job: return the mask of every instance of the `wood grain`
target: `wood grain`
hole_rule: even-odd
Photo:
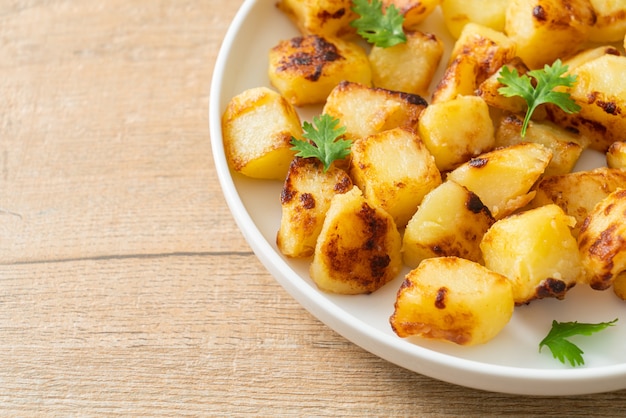
[[[210,78],[218,49],[229,23],[243,1],[139,0],[129,1],[11,0],[0,3],[0,333],[0,416],[455,416],[520,415],[619,416],[626,407],[626,391],[582,397],[532,398],[482,392],[436,381],[392,365],[355,346],[321,324],[292,299],[263,268],[240,235],[223,199],[212,163],[207,116]]]

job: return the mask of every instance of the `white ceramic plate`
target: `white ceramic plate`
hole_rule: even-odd
[[[596,292],[582,286],[573,289],[564,300],[542,300],[517,308],[512,319],[500,335],[485,345],[470,348],[415,338],[401,339],[392,332],[388,320],[392,312],[396,292],[402,280],[401,276],[372,295],[354,296],[338,296],[320,292],[308,276],[308,261],[295,261],[284,258],[276,248],[275,239],[280,220],[280,182],[250,180],[230,171],[224,155],[220,118],[229,100],[246,89],[259,86],[270,86],[266,71],[268,50],[280,40],[298,35],[296,28],[275,6],[276,0],[250,0],[245,2],[232,23],[219,54],[213,77],[210,96],[210,123],[213,153],[218,174],[226,200],[242,232],[259,259],[280,284],[306,309],[328,326],[349,340],[380,357],[408,369],[443,381],[489,391],[531,395],[571,395],[603,392],[626,388],[626,319],[592,337],[574,337],[573,341],[585,351],[585,367],[571,368],[553,359],[548,349],[538,352],[538,344],[549,330],[553,319],[560,321],[598,322],[620,318],[626,306],[614,296],[612,291]],[[436,14],[429,22],[429,31],[443,28],[440,14]],[[586,155],[583,164],[595,166],[602,158]]]

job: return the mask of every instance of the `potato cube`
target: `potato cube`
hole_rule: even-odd
[[[532,187],[544,172],[551,158],[552,152],[542,145],[528,142],[497,149],[479,156],[462,165],[448,174],[447,179],[455,181],[478,195],[480,199],[489,209],[496,220],[502,218],[525,206],[534,196],[534,192],[530,191]]]
[[[441,0],[382,0],[383,7],[386,8],[393,4],[397,8],[404,17],[403,26],[405,30],[414,30],[418,28],[419,24],[423,22],[436,8],[441,2]]]
[[[401,237],[392,217],[383,210],[368,202],[362,195],[361,191],[356,186],[345,194],[336,194],[333,198],[316,245],[313,261],[310,266],[310,276],[321,290],[332,293],[345,294],[363,294],[372,293],[397,276],[402,268],[401,245]]]
[[[260,87],[247,90],[232,98],[225,110],[222,117],[223,138],[226,157],[232,169],[247,176],[255,178],[284,180],[290,163],[295,154],[290,143],[292,137],[301,137],[302,133],[300,118],[291,104],[277,92],[264,87]]]
[[[578,238],[578,243],[583,264],[586,273],[585,280],[593,289],[602,290],[610,287],[615,278],[626,270],[626,223],[624,218],[626,211],[626,189],[618,189],[610,194],[596,205],[582,224]]]
[[[390,319],[390,323],[395,333],[401,337],[417,336],[429,339],[441,340],[467,346],[482,344],[492,340],[507,325],[513,313],[514,307],[511,284],[507,278],[489,270],[477,263],[457,257],[440,257],[425,260],[415,269],[408,273],[397,294],[394,311]]]
[[[596,15],[596,22],[591,28],[588,36],[590,41],[600,43],[617,42],[622,40],[626,34],[626,0],[590,0]]]
[[[352,181],[346,172],[332,165],[325,173],[322,164],[318,159],[296,157],[291,164],[281,194],[281,206],[282,210],[281,221],[276,241],[277,245],[281,253],[289,257],[307,257],[313,255],[314,249],[332,198],[335,194],[344,193],[352,189]]]
[[[403,228],[416,211],[418,206],[426,194],[441,183],[441,175],[431,154],[416,134],[412,131],[401,128],[396,128],[356,140],[352,147],[352,156],[350,173],[355,183],[363,192],[365,197],[375,205],[379,206],[392,215],[397,226]]]
[[[505,86],[500,81],[502,66],[501,68],[477,86],[475,94],[484,99],[487,104],[491,107],[518,114],[525,113],[528,106],[525,100],[519,96],[508,97],[501,94],[498,89]],[[528,68],[519,57],[515,57],[507,63],[502,65],[507,67],[511,70],[516,69],[520,75],[525,74],[530,70]],[[541,119],[542,115],[545,119],[546,114],[542,107],[538,107],[532,115],[533,119]]]
[[[608,45],[610,46],[602,46],[584,49],[576,54],[570,57],[563,61],[563,64],[568,66],[568,70],[571,72],[574,68],[600,57],[604,55],[614,55],[618,56],[623,54],[619,51],[616,47]]]
[[[407,42],[386,48],[373,46],[369,54],[369,59],[372,71],[372,81],[374,86],[386,89],[426,96],[433,77],[438,68],[444,49],[443,43],[434,35],[415,31],[406,32]]]
[[[458,38],[466,24],[471,23],[476,23],[488,27],[497,31],[503,32],[505,24],[505,15],[509,0],[444,0],[441,5],[441,9],[443,14],[445,25],[454,38]]]
[[[339,37],[351,34],[356,31],[350,26],[350,22],[358,17],[352,10],[352,1],[348,0],[278,0],[277,7],[282,11],[296,24],[302,34],[306,35],[315,34],[324,37]]]
[[[512,283],[514,300],[517,305],[526,304],[535,299],[548,298],[563,299],[569,288],[573,287],[582,276],[582,268],[576,240],[572,235],[569,228],[575,225],[575,219],[565,214],[561,208],[552,204],[512,215],[498,221],[488,230],[480,244],[486,267],[509,278]]]
[[[415,269],[423,259],[444,256],[456,256],[478,262],[482,262],[482,256],[478,244],[494,221],[488,209],[475,194],[453,181],[446,181],[425,196],[418,210],[408,223],[403,236],[403,262],[410,267]]]
[[[626,142],[622,141],[619,141],[612,144],[609,148],[606,155],[607,165],[608,167],[613,168],[626,169]]]
[[[323,103],[331,91],[339,82],[346,80],[371,85],[371,71],[367,55],[364,49],[356,43],[335,38],[326,38],[316,35],[308,35],[281,41],[270,50],[268,74],[272,85],[276,87],[281,94],[295,106],[299,106]]]
[[[427,106],[427,102],[420,96],[402,92],[392,91],[381,88],[372,88],[359,83],[347,82],[342,82],[332,90],[323,109],[323,113],[338,118],[346,129],[345,138],[354,140],[397,127],[416,129],[421,112]]]
[[[480,98],[476,96],[460,96],[455,99],[430,105],[421,114],[418,125],[418,133],[434,157],[438,168],[442,171],[447,171],[453,169],[472,158],[492,148],[494,144],[494,129],[487,104]]]

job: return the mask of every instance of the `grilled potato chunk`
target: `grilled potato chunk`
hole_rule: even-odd
[[[505,86],[497,80],[501,77],[502,67],[506,66],[511,70],[516,69],[520,75],[525,74],[530,70],[528,68],[519,57],[515,57],[498,69],[495,73],[479,84],[475,92],[476,95],[484,99],[487,104],[491,107],[508,112],[519,114],[523,113],[527,110],[527,105],[525,101],[522,97],[518,96],[507,97],[499,93],[499,88]],[[533,120],[545,119],[546,114],[544,108],[540,106],[536,109],[532,116]]]
[[[313,255],[314,249],[332,198],[335,194],[344,193],[352,189],[352,181],[346,172],[333,165],[324,173],[323,164],[317,159],[296,157],[291,164],[281,194],[282,216],[276,242],[281,253],[289,257],[307,257]]]
[[[501,119],[495,135],[495,143],[496,147],[504,147],[516,144],[522,142],[532,142],[540,144],[552,151],[552,158],[545,170],[544,174],[548,175],[565,174],[571,172],[584,149],[584,140],[580,136],[566,130],[548,121],[536,122],[531,121],[528,126],[525,137],[521,138],[521,130],[523,122],[523,118],[516,115],[510,115]]]
[[[420,96],[407,93],[392,91],[380,88],[372,88],[362,84],[350,82],[342,82],[332,90],[323,109],[323,113],[328,114],[340,120],[342,124],[346,129],[345,138],[354,140],[397,127],[403,127],[411,129],[416,129],[420,114],[427,105],[426,101]]]
[[[576,239],[572,235],[569,228],[575,225],[575,219],[565,214],[561,208],[553,204],[512,215],[495,223],[484,236],[480,244],[486,267],[509,278],[512,283],[514,300],[517,305],[526,304],[535,299],[552,298],[563,299],[569,288],[573,287],[582,276],[582,267]]]
[[[415,269],[423,259],[444,256],[456,256],[478,262],[482,262],[482,254],[477,244],[494,221],[488,209],[475,194],[453,181],[446,181],[425,196],[418,210],[408,223],[404,233],[402,250],[404,264]]]
[[[356,187],[344,194],[337,194],[333,197],[317,242],[310,270],[310,276],[321,290],[332,293],[345,294],[362,294],[372,293],[397,276],[402,267],[401,246],[401,237],[392,217],[383,210],[368,202],[362,195],[361,191]]]
[[[454,38],[458,38],[466,24],[471,23],[476,23],[488,27],[497,31],[503,32],[505,24],[505,15],[509,0],[444,0],[441,5],[441,9],[443,14],[445,25]]]
[[[460,96],[448,101],[432,104],[425,109],[419,118],[418,129],[419,135],[435,158],[437,166],[441,171],[450,171],[471,158],[491,149],[495,143],[494,129],[487,104],[480,98],[476,96]]]
[[[291,149],[291,136],[300,137],[302,133],[300,118],[291,104],[277,92],[264,87],[260,87],[247,90],[232,98],[225,110],[222,117],[222,125],[225,154],[232,169],[247,176],[255,178],[284,180],[288,167],[295,154]]]
[[[352,10],[352,2],[349,0],[278,0],[277,7],[282,11],[296,24],[302,34],[307,35],[313,34],[325,37],[339,37],[348,35],[354,33],[354,29],[350,26],[350,22],[358,17]]]
[[[418,206],[426,194],[441,183],[441,175],[431,154],[416,134],[412,131],[402,128],[396,128],[356,140],[352,146],[352,154],[350,174],[356,184],[363,192],[365,197],[375,205],[379,206],[392,215],[397,226],[403,228],[416,211]]]
[[[588,36],[590,41],[600,43],[617,42],[622,40],[626,34],[626,0],[590,0],[596,15],[596,22],[591,28]]]
[[[441,0],[382,0],[383,7],[386,8],[393,4],[397,8],[404,17],[403,28],[406,30],[414,30],[418,28],[419,24],[423,22],[436,8],[441,2]]]
[[[587,40],[590,29],[595,24],[595,12],[589,0],[510,0],[505,17],[505,33],[518,45],[517,53],[531,69],[542,67],[546,64],[550,64],[558,58],[566,57],[576,52],[582,42]]]
[[[569,216],[576,218],[576,224],[571,231],[576,238],[579,230],[584,220],[597,204],[611,193],[619,188],[626,188],[626,171],[601,167],[593,170],[576,172],[560,175],[547,176],[540,180],[535,189],[536,194],[529,207],[537,207],[553,203],[559,205]]]
[[[626,169],[626,142],[622,141],[619,141],[612,144],[609,148],[606,155],[607,166],[611,168],[615,168]],[[624,187],[626,188],[626,184]]]
[[[425,260],[407,275],[397,294],[394,311],[390,319],[390,323],[395,333],[400,337],[419,336],[424,338],[448,341],[456,344],[468,346],[483,344],[494,338],[509,322],[514,310],[514,304],[511,284],[507,278],[489,270],[477,263],[457,257],[439,257]]]
[[[568,114],[552,104],[546,107],[551,120],[567,129],[577,131],[582,135],[589,139],[591,148],[605,152],[613,142],[623,140],[626,129],[626,84],[622,82],[623,77],[626,72],[626,57],[609,54],[605,54],[597,58],[586,62],[572,69],[570,73],[577,76],[577,80],[574,86],[569,91],[572,97],[581,107],[580,113]]]
[[[550,161],[552,152],[540,144],[525,142],[485,153],[467,162],[448,174],[447,179],[455,181],[478,195],[480,199],[489,209],[495,219],[500,219],[525,206],[535,195],[531,188],[544,172]]]
[[[583,264],[586,272],[585,280],[593,289],[602,290],[610,287],[616,277],[626,270],[626,223],[623,216],[626,212],[626,189],[618,189],[610,194],[596,205],[582,224],[578,238],[578,243]]]
[[[407,42],[386,48],[373,46],[369,54],[369,59],[372,71],[372,81],[374,86],[391,90],[426,96],[433,77],[439,66],[444,50],[443,43],[434,35],[416,31],[406,32]]]
[[[364,49],[355,43],[335,38],[325,38],[318,35],[306,35],[282,41],[269,51],[269,67],[268,72],[270,81],[286,99],[296,106],[323,103],[331,91],[340,81],[347,80],[356,82],[371,86],[371,71],[367,55]]]

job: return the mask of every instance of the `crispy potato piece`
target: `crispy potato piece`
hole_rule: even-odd
[[[342,124],[346,129],[345,138],[354,140],[397,127],[403,127],[415,130],[421,113],[428,103],[420,96],[407,93],[393,91],[380,88],[371,88],[362,84],[350,82],[342,82],[331,91],[322,113],[328,114],[340,120]]]
[[[580,113],[568,114],[554,105],[548,105],[546,109],[551,120],[567,129],[577,131],[590,140],[589,146],[604,153],[612,143],[624,139],[626,130],[626,84],[622,82],[626,69],[626,57],[609,54],[605,54],[597,58],[586,62],[572,69],[570,73],[577,76],[577,80],[574,86],[569,91],[572,97],[581,107]]]
[[[606,155],[607,165],[608,167],[613,168],[626,169],[626,142],[622,141],[619,141],[612,144],[609,148]],[[626,185],[623,186],[626,188]]]
[[[419,24],[423,22],[436,8],[441,2],[441,0],[382,0],[383,7],[386,8],[393,4],[400,12],[404,17],[403,28],[406,30],[414,30],[418,28]]]
[[[314,249],[332,198],[335,194],[344,193],[352,189],[352,181],[347,173],[333,165],[324,173],[322,162],[314,158],[305,158],[295,157],[291,164],[281,194],[281,206],[282,210],[281,221],[276,240],[277,246],[281,253],[289,257],[307,257],[313,255]]]
[[[466,24],[471,23],[476,23],[488,27],[497,31],[503,32],[505,25],[505,15],[509,0],[444,0],[441,5],[444,21],[447,28],[454,38],[458,38]]]
[[[425,109],[419,118],[418,133],[434,157],[438,168],[442,171],[448,171],[454,169],[471,158],[493,148],[495,140],[493,123],[490,116],[488,105],[478,96],[459,96],[456,98],[448,101],[432,104]]]
[[[505,33],[518,45],[517,53],[530,69],[542,67],[546,64],[550,64],[558,58],[574,54],[583,42],[587,39],[589,31],[595,22],[595,12],[589,0],[510,0],[505,17]]]
[[[600,57],[604,55],[614,55],[618,56],[622,55],[620,51],[615,47],[609,45],[607,46],[602,46],[590,48],[585,49],[563,61],[563,64],[568,66],[568,70],[571,72],[574,68]]]
[[[525,137],[521,138],[521,130],[523,122],[523,118],[516,115],[510,115],[501,119],[496,131],[495,138],[495,147],[504,147],[522,142],[533,142],[543,145],[552,151],[552,158],[544,173],[546,175],[565,174],[571,172],[584,149],[584,139],[579,136],[560,127],[548,121],[538,122],[531,121],[528,126]]]
[[[569,173],[562,175],[547,176],[540,180],[535,189],[536,194],[529,207],[537,207],[553,203],[559,205],[569,216],[576,218],[576,223],[571,232],[576,237],[584,220],[597,204],[611,193],[619,188],[626,188],[626,171],[601,167],[593,170]]]
[[[291,136],[300,137],[302,133],[300,118],[291,104],[277,92],[264,87],[259,87],[246,90],[231,99],[224,112],[222,118],[223,139],[226,157],[232,169],[247,176],[255,178],[284,180],[290,163],[295,153],[291,149]]]
[[[411,268],[416,268],[423,259],[443,256],[456,256],[478,262],[482,262],[482,254],[477,244],[494,221],[488,209],[476,195],[454,181],[446,181],[425,196],[418,210],[409,222],[404,232],[402,249],[404,263]]]
[[[434,35],[416,31],[406,32],[407,42],[386,48],[373,46],[369,54],[369,59],[372,71],[372,81],[374,86],[391,90],[426,96],[432,80],[441,60],[444,50],[443,43]]]
[[[582,267],[576,239],[572,236],[570,229],[575,223],[575,219],[565,214],[561,208],[552,204],[512,215],[496,222],[485,234],[480,244],[486,267],[509,278],[513,286],[513,297],[517,305],[526,304],[535,299],[548,298],[563,299],[569,288],[573,287],[582,276]]]
[[[302,34],[306,35],[315,34],[324,37],[337,37],[346,36],[355,33],[355,29],[350,26],[350,22],[358,17],[352,10],[352,1],[348,0],[278,0],[277,7],[282,11],[296,24]]]
[[[402,267],[401,246],[401,237],[392,217],[383,210],[368,202],[362,195],[361,191],[356,187],[344,194],[337,194],[333,197],[317,242],[310,270],[311,277],[320,289],[327,292],[342,294],[361,294],[372,293],[397,276]]]
[[[626,189],[618,189],[599,202],[589,214],[582,224],[578,238],[578,244],[582,260],[586,273],[584,281],[592,288],[598,290],[604,290],[611,286],[615,277],[626,270],[626,224],[624,218],[626,211]]]
[[[591,28],[588,36],[590,41],[600,43],[613,42],[617,42],[622,40],[626,34],[626,0],[590,0],[596,15],[596,22]]]
[[[527,105],[524,99],[518,96],[507,97],[499,93],[499,89],[505,86],[497,80],[501,77],[501,66],[495,73],[478,85],[475,94],[482,98],[489,106],[513,113],[523,113],[527,110]],[[516,69],[520,75],[525,74],[530,70],[519,57],[515,57],[507,63],[503,65],[508,67],[511,70]],[[533,114],[533,118],[536,119],[540,116],[538,112],[544,109],[539,106]],[[545,117],[545,110],[542,115]]]
[[[397,226],[403,228],[416,211],[418,206],[426,194],[441,183],[441,175],[431,154],[416,134],[412,131],[402,128],[397,128],[356,140],[353,144],[350,174],[356,184],[363,192],[365,197],[375,205],[379,206],[392,215]]]
[[[525,206],[534,196],[534,192],[530,190],[543,173],[551,160],[552,152],[541,144],[523,142],[483,154],[462,165],[448,174],[447,179],[455,181],[478,195],[481,200],[489,209],[495,219],[500,219]]]
[[[364,49],[356,43],[336,38],[326,38],[316,35],[307,35],[281,41],[270,50],[268,73],[271,82],[286,99],[296,106],[324,103],[332,89],[340,82],[346,80],[357,82],[366,85],[371,85],[371,71],[367,55]]]
[[[397,294],[394,311],[390,319],[390,323],[395,333],[402,338],[414,335],[430,339],[443,340],[461,345],[470,346],[486,343],[495,337],[509,322],[514,310],[514,304],[511,284],[507,278],[489,270],[477,263],[457,257],[440,257],[425,260],[407,275]]]

